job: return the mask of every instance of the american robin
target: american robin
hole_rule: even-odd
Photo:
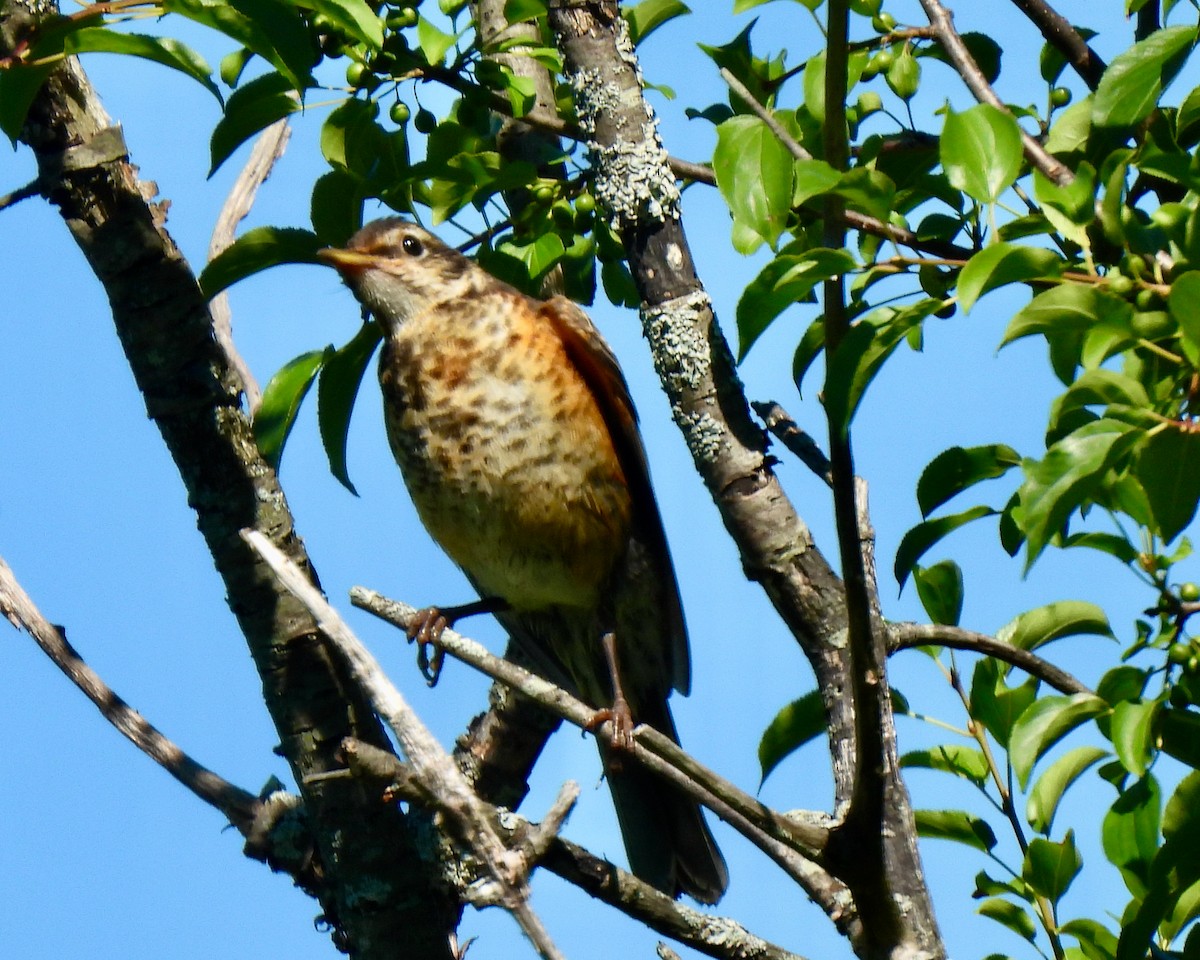
[[[576,693],[626,736],[634,719],[678,739],[666,699],[672,687],[687,695],[690,660],[679,594],[628,387],[613,354],[584,311],[562,296],[542,302],[520,293],[423,229],[401,218],[386,218],[363,227],[343,248],[320,251],[385,331],[379,370],[389,442],[424,526],[479,590],[482,602],[441,611],[450,616],[490,609],[545,676]],[[632,763],[611,763],[615,743],[600,745],[633,873],[675,897],[684,892],[707,904],[717,902],[727,886],[727,869],[696,803],[672,785]],[[443,625],[432,607],[421,627],[427,637]]]

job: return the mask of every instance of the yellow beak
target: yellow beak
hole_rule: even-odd
[[[342,248],[327,247],[317,251],[317,258],[340,271],[354,272],[364,270],[377,264],[379,258],[376,256]]]

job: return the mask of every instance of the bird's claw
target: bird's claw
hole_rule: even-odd
[[[631,753],[635,743],[633,734],[634,724],[632,713],[628,703],[621,695],[614,700],[612,707],[597,710],[587,723],[587,730],[594,731],[605,722],[610,722],[612,726],[610,745],[615,753]]]
[[[429,687],[436,686],[444,664],[445,654],[440,642],[443,633],[450,626],[450,622],[437,607],[429,607],[419,610],[410,622],[405,632],[410,642],[416,641],[418,647],[417,664]],[[429,651],[432,646],[433,653],[431,658]]]

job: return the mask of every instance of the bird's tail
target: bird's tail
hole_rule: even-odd
[[[630,865],[635,875],[675,898],[684,892],[704,904],[714,904],[721,898],[728,884],[727,868],[698,804],[675,786],[629,759],[614,758],[608,744],[600,738],[601,751]],[[668,704],[664,700],[655,708],[640,703],[636,718],[678,741]]]

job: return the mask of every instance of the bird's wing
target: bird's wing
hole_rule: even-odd
[[[691,684],[686,630],[679,593],[667,542],[650,479],[646,455],[637,424],[637,416],[627,383],[614,355],[588,316],[577,304],[563,296],[556,296],[541,305],[541,313],[560,336],[569,358],[590,389],[602,413],[631,492],[635,528],[641,541],[650,552],[663,592],[665,623],[670,632],[671,682],[673,687],[686,695]]]

